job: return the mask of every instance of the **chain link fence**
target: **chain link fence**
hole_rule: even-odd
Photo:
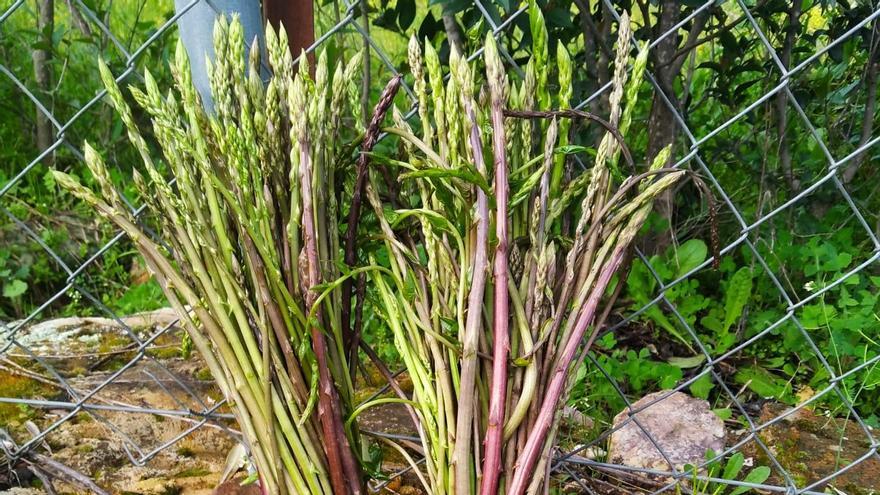
[[[868,271],[880,257],[880,241],[840,175],[847,165],[876,146],[880,136],[871,135],[843,156],[835,156],[793,90],[803,72],[860,30],[872,27],[880,13],[878,8],[847,31],[793,63],[784,63],[769,37],[743,0],[728,0],[692,4],[673,28],[648,42],[655,47],[709,9],[720,6],[738,14],[737,32],[757,42],[775,69],[765,77],[776,83],[757,100],[747,102],[710,132],[700,136],[691,131],[690,121],[649,71],[647,78],[653,93],[665,99],[679,142],[675,166],[691,168],[706,178],[719,202],[720,213],[733,221],[738,235],[722,241],[721,256],[741,250],[749,253],[759,277],[764,277],[777,289],[783,316],[765,324],[763,330],[717,355],[706,345],[693,325],[669,296],[670,292],[712,266],[712,257],[670,282],[656,272],[647,254],[637,251],[657,284],[651,301],[612,325],[606,332],[621,331],[655,307],[687,332],[685,337],[703,359],[698,371],[648,402],[635,407],[622,386],[592,353],[586,355],[587,365],[598,372],[596,379],[607,380],[627,406],[627,418],[572,450],[555,452],[551,470],[569,488],[591,494],[614,493],[612,483],[590,480],[597,474],[628,483],[632,492],[659,493],[691,492],[695,482],[716,483],[715,494],[755,489],[763,493],[824,493],[849,471],[880,460],[878,436],[854,408],[851,394],[840,386],[846,378],[875,369],[880,359],[877,355],[843,371],[832,364],[802,321],[802,310],[858,273]],[[12,214],[9,192],[37,168],[46,157],[62,151],[81,158],[80,145],[71,138],[71,128],[88,124],[105,95],[102,90],[63,116],[53,114],[43,96],[0,59],[0,94],[23,96],[22,112],[40,112],[52,125],[53,142],[0,186],[0,210],[14,228],[41,246],[56,270],[66,274],[66,282],[24,319],[0,326],[0,364],[6,372],[25,375],[51,386],[58,394],[51,400],[34,397],[0,397],[0,402],[47,411],[50,422],[23,438],[5,433],[0,445],[8,463],[39,449],[66,423],[88,417],[107,428],[132,464],[142,466],[183,439],[205,428],[220,428],[234,438],[238,435],[230,415],[222,413],[223,399],[211,395],[209,380],[199,380],[157,357],[157,351],[172,345],[180,331],[169,315],[134,325],[132,319],[115,313],[82,283],[111,247],[124,239],[120,233],[102,245],[90,245],[73,265],[70,256],[54,251],[42,238],[39,227]],[[719,170],[712,152],[731,130],[773,100],[782,98],[802,139],[811,140],[828,161],[823,173],[778,207],[752,215],[743,213],[745,205],[735,203],[729,187],[717,178]],[[754,482],[683,470],[668,458],[663,448],[638,418],[677,391],[683,391],[708,376],[737,416],[744,419],[741,431],[703,467],[741,451],[762,459],[774,473],[769,479]],[[869,255],[817,290],[803,294],[771,269],[772,248],[762,249],[764,229],[771,220],[805,204],[820,189],[851,209],[851,219],[873,246]],[[744,349],[756,346],[784,325],[791,325],[819,360],[830,384],[768,418],[740,400],[741,390],[731,389],[725,364]],[[764,433],[832,395],[836,397],[851,425],[846,442],[860,447],[858,456],[838,461],[831,471],[808,478],[792,474],[781,460],[788,445],[774,445]],[[89,321],[118,331],[120,338],[98,357],[119,359],[114,371],[91,375],[59,368],[64,356],[33,343],[52,307],[75,293],[103,316]],[[119,82],[136,77],[139,60],[150,46],[176,35],[177,21],[191,9],[210,0],[191,0],[134,46],[80,0],[69,0],[64,7],[107,39],[106,49],[124,68],[116,74]],[[669,469],[650,469],[616,465],[588,453],[601,449],[613,433],[632,424],[666,457]],[[334,37],[351,36],[362,40],[389,77],[399,70],[379,41],[371,37],[363,22],[360,3],[345,0],[340,17],[306,50],[310,53]],[[133,433],[124,418],[136,415],[150,415],[180,424],[170,436],[146,439]],[[487,26],[498,39],[508,36],[519,18],[528,15],[524,6],[499,19],[484,0],[474,0]],[[146,405],[119,392],[123,384],[137,383],[164,397],[165,408]],[[0,30],[7,29],[8,20],[34,6],[26,0],[15,0],[0,12]],[[576,107],[586,108],[611,88],[608,82]],[[623,9],[610,0],[604,0],[605,7],[619,19]],[[371,487],[378,492],[408,468]],[[512,70],[523,73],[512,55],[503,53]],[[405,88],[411,104],[415,105],[410,88]],[[144,208],[131,205],[136,213]]]

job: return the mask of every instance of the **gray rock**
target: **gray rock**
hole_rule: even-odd
[[[709,448],[717,453],[722,451],[725,445],[725,428],[722,420],[711,411],[707,401],[696,399],[680,392],[676,392],[640,411],[638,410],[670,392],[662,391],[647,395],[633,404],[633,409],[639,411],[634,416],[638,423],[632,420],[613,433],[610,439],[608,459],[611,463],[670,472],[670,461],[678,470],[687,464],[697,465],[705,459],[705,454]],[[631,415],[625,410],[614,418],[614,428],[624,423]],[[644,432],[649,433],[662,450],[662,455]]]

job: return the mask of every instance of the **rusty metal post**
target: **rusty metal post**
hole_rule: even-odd
[[[265,17],[276,29],[283,24],[287,31],[291,53],[295,56],[315,42],[314,19],[314,8],[312,0],[264,0],[263,4]],[[310,64],[313,70],[315,64]],[[311,53],[308,58],[313,59]]]

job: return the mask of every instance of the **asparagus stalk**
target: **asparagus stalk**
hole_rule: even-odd
[[[477,192],[475,243],[471,266],[471,287],[467,301],[467,317],[462,338],[462,349],[458,409],[456,420],[456,438],[452,461],[454,472],[455,493],[472,493],[474,484],[471,477],[474,461],[472,456],[473,448],[472,442],[474,414],[478,401],[476,384],[478,368],[478,359],[477,354],[480,330],[482,326],[482,313],[488,263],[489,207],[486,192],[478,188]],[[486,171],[483,155],[482,137],[474,106],[471,76],[467,63],[453,50],[454,75],[461,89],[461,105],[467,118],[465,124],[469,130],[469,153],[476,164],[477,173],[485,177]]]
[[[508,259],[508,177],[503,109],[506,99],[506,77],[494,38],[491,33],[487,37],[485,47],[486,70],[491,102],[490,110],[493,133],[493,150],[495,173],[495,188],[496,210],[495,221],[497,242],[494,255],[494,299],[493,332],[494,336],[492,374],[490,385],[490,397],[481,493],[492,494],[497,493],[501,470],[501,460],[508,376],[509,340]]]
[[[425,47],[430,95],[422,79],[420,51],[411,42],[409,51],[422,123],[421,140],[399,116],[387,131],[401,140],[403,157],[383,158],[408,171],[400,177],[419,205],[395,210],[395,221],[388,220],[375,183],[365,186],[388,252],[390,275],[378,270],[370,274],[383,295],[378,310],[393,330],[395,341],[413,380],[429,483],[433,493],[522,493],[545,484],[546,463],[538,463],[555,441],[559,408],[567,393],[569,373],[588,330],[604,321],[609,305],[597,321],[597,311],[612,277],[617,273],[657,194],[674,184],[682,174],[661,168],[627,179],[615,191],[616,163],[621,155],[633,166],[630,149],[624,144],[646,59],[643,48],[635,62],[632,83],[626,84],[631,30],[625,17],[620,30],[609,122],[574,109],[549,109],[546,33],[540,11],[533,2],[530,9],[535,53],[527,65],[526,80],[509,94],[495,39],[488,37],[485,44],[485,90],[477,104],[474,94],[481,72],[477,61],[468,63],[453,49],[449,84],[441,85],[430,45]],[[566,119],[589,119],[605,128],[591,172],[566,184],[562,170],[567,152]],[[557,49],[561,105],[571,99],[571,64],[566,50]],[[513,119],[550,119],[544,141],[536,147],[526,120],[519,126]],[[492,153],[493,187],[487,184],[486,161]],[[454,401],[455,424],[449,421],[448,403]],[[389,279],[405,297],[393,297]],[[450,375],[456,390],[441,386]],[[435,351],[438,343],[448,343],[446,353]],[[574,220],[573,232],[562,226]],[[491,138],[491,152],[482,145]],[[493,220],[496,235],[489,239]],[[638,195],[628,197],[637,185]]]
[[[146,176],[134,172],[135,185],[162,224],[167,250],[151,239],[115,190],[100,155],[86,144],[86,160],[100,190],[101,199],[65,173],[55,172],[59,183],[123,229],[144,257],[230,403],[249,446],[264,493],[362,493],[362,476],[352,447],[359,439],[343,418],[352,411],[348,356],[341,347],[339,282],[321,299],[315,292],[322,282],[337,277],[338,226],[341,222],[334,200],[316,202],[336,191],[334,167],[346,164],[340,143],[356,137],[339,129],[351,98],[345,75],[356,73],[359,57],[338,66],[331,85],[326,54],[320,56],[316,79],[312,81],[303,63],[295,75],[285,33],[267,28],[267,50],[273,74],[265,88],[260,77],[259,51],[255,45],[246,61],[241,23],[219,18],[214,32],[215,55],[208,72],[216,107],[213,115],[206,114],[193,86],[186,52],[179,43],[172,66],[175,86],[165,97],[148,71],[144,76],[145,89],[131,88],[132,96],[151,118],[156,141],[175,183],[172,188],[135,122],[134,115],[109,69],[100,61],[99,68],[111,103],[123,120],[129,139],[141,155]]]

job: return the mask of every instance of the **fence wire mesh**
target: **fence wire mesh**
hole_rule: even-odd
[[[880,240],[842,178],[843,169],[878,144],[880,135],[870,135],[838,157],[795,94],[795,88],[802,73],[861,30],[872,29],[880,13],[876,8],[854,26],[791,63],[784,62],[773,42],[779,33],[767,33],[753,15],[754,5],[741,0],[716,1],[690,5],[675,26],[648,41],[653,49],[706,11],[721,6],[739,16],[733,28],[759,45],[774,69],[765,76],[776,83],[757,99],[745,103],[711,131],[698,136],[692,129],[693,121],[674,103],[679,96],[666,92],[649,70],[645,86],[666,103],[678,145],[675,167],[689,167],[708,180],[724,216],[734,222],[737,235],[722,240],[721,257],[737,250],[748,252],[760,277],[765,277],[778,292],[783,317],[765,323],[762,330],[721,353],[713,353],[669,293],[713,265],[713,256],[670,282],[657,273],[648,254],[635,250],[655,281],[653,298],[611,325],[604,333],[620,332],[655,307],[686,332],[684,337],[703,359],[698,371],[649,401],[634,405],[622,386],[591,351],[585,357],[587,365],[597,372],[592,379],[607,380],[627,407],[626,418],[573,449],[553,452],[552,472],[569,488],[587,493],[611,493],[608,483],[592,483],[591,476],[602,473],[633,484],[631,490],[648,493],[689,492],[695,480],[769,493],[826,493],[839,477],[865,463],[880,461],[877,435],[856,410],[850,392],[841,389],[844,380],[877,367],[880,354],[843,371],[832,364],[803,321],[803,309],[860,272],[868,270],[880,257]],[[51,155],[65,152],[82,159],[80,141],[103,102],[103,89],[85,103],[68,102],[62,115],[51,111],[45,95],[23,82],[27,79],[0,60],[2,97],[21,104],[21,112],[38,112],[52,124],[52,142],[0,186],[0,209],[11,227],[39,245],[52,266],[66,275],[66,281],[22,320],[3,323],[0,332],[0,365],[6,371],[38,379],[59,392],[52,401],[38,397],[0,397],[0,404],[12,404],[47,411],[51,422],[23,437],[5,433],[0,445],[9,464],[40,448],[64,424],[87,416],[107,428],[132,464],[140,466],[202,428],[220,428],[233,437],[238,436],[231,415],[219,412],[225,402],[210,393],[210,383],[168,366],[155,352],[180,332],[173,317],[160,313],[154,321],[133,323],[131,318],[114,313],[83,281],[98,269],[98,260],[125,237],[120,232],[105,243],[83,247],[81,257],[57,252],[44,240],[39,226],[12,213],[10,192]],[[712,152],[724,146],[729,132],[773,99],[781,99],[800,135],[818,147],[827,161],[824,172],[783,203],[765,212],[753,205],[736,204],[728,185],[718,179],[719,168],[737,164],[719,163]],[[737,437],[704,466],[746,450],[765,459],[774,474],[767,481],[753,482],[685,471],[673,462],[640,419],[647,410],[708,376],[722,392],[723,400],[744,421]],[[868,256],[820,288],[803,293],[772,269],[773,246],[766,248],[765,229],[771,220],[805,204],[820,190],[851,209],[852,222],[873,245]],[[745,349],[756,346],[784,325],[792,325],[821,364],[829,385],[768,418],[740,400],[741,390],[733,389],[724,368],[729,360]],[[860,446],[861,454],[837,464],[833,470],[808,478],[790,473],[779,459],[786,446],[772,444],[763,433],[829,396],[836,396],[860,438],[846,438],[847,443]],[[60,368],[64,353],[39,343],[40,326],[60,300],[79,297],[103,316],[88,321],[117,331],[120,337],[99,357],[120,359],[114,371],[91,374]],[[210,0],[190,0],[149,33],[126,37],[115,33],[121,28],[79,0],[70,0],[63,6],[106,39],[99,55],[115,61],[117,83],[138,77],[138,64],[149,49],[176,35],[177,21],[194,7],[214,6]],[[634,424],[666,460],[669,469],[648,469],[616,464],[591,454],[604,446],[614,432]],[[306,51],[311,53],[336,36],[359,37],[369,48],[370,56],[392,75],[401,70],[363,22],[360,3],[346,0],[341,13]],[[181,424],[171,435],[148,441],[132,433],[124,417],[143,414],[158,416]],[[504,39],[527,11],[526,5],[499,17],[489,0],[475,0],[475,5],[495,38]],[[145,406],[119,393],[121,384],[137,383],[163,396],[168,407]],[[34,7],[30,1],[16,0],[2,9],[0,31],[7,29],[10,19]],[[607,82],[577,105],[578,109],[588,107],[611,89]],[[612,0],[601,0],[609,13],[619,20],[624,8]],[[376,492],[412,468],[406,468],[371,486]],[[522,74],[523,70],[510,53],[502,52],[510,69]],[[404,86],[411,108],[406,118],[416,115],[412,89]],[[131,205],[133,211],[140,214],[144,207]],[[481,56],[478,49],[469,58]]]

